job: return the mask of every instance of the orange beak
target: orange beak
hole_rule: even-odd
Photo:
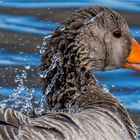
[[[132,37],[131,45],[131,49],[130,53],[126,59],[126,63],[122,66],[124,67],[139,71],[140,71],[140,46],[137,41],[133,38]]]

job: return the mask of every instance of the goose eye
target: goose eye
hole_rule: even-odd
[[[122,35],[122,31],[120,30],[117,30],[113,31],[113,36],[117,38],[120,38]]]

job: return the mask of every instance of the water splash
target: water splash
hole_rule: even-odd
[[[39,102],[38,101],[37,106],[38,107],[34,108],[34,112],[36,116],[41,116],[44,112],[48,111],[47,112],[50,110],[47,110],[47,103],[46,96],[47,96],[50,91],[51,93],[51,91],[53,87],[53,83],[55,82],[54,79],[56,78],[52,78],[52,82],[50,83],[46,89],[45,93],[41,98]],[[51,59],[51,63],[48,69],[45,70],[39,73],[39,77],[42,78],[46,78],[48,76],[49,72],[55,68],[56,68],[57,65],[57,61],[61,58],[57,57],[59,56],[53,55]],[[43,42],[41,46],[37,46],[36,48],[38,49],[40,54],[43,55],[41,54],[45,53],[47,44],[49,40],[52,36],[52,34],[49,34],[43,38]],[[63,31],[63,26],[62,29]]]
[[[45,94],[41,99],[37,99],[33,98],[34,90],[34,88],[29,88],[26,86],[25,85],[25,81],[27,81],[27,77],[28,75],[26,71],[27,70],[31,69],[31,66],[29,65],[24,65],[24,67],[25,69],[20,72],[20,73],[16,75],[15,79],[15,83],[19,84],[17,86],[9,96],[5,99],[1,101],[0,102],[0,107],[3,108],[7,108],[9,107],[19,111],[25,114],[25,115],[32,116],[34,115],[39,116],[43,114],[45,112],[47,104],[46,101],[46,96],[51,90],[53,86],[53,84],[48,85],[48,87]],[[45,71],[40,74],[40,77],[45,78],[50,70],[54,69],[56,66],[59,59],[57,56],[53,56],[51,60],[52,63],[51,64],[49,68]],[[45,52],[47,40],[52,36],[50,35],[49,35],[45,37],[44,36],[43,43],[41,46],[38,46],[35,48],[39,49],[39,53],[42,54]]]
[[[44,108],[46,111],[47,107],[47,103],[46,99],[48,94],[50,93],[52,89],[56,79],[57,79],[56,76],[56,74],[52,79],[50,84],[48,85],[44,94],[41,99],[40,105],[39,109],[40,107],[39,112],[37,108],[37,113],[42,114],[43,111],[44,113]],[[42,78],[46,78],[48,76],[49,72],[55,68],[56,68],[57,64],[57,62],[60,58],[55,55],[51,58],[51,64],[48,69],[43,71],[40,73],[39,74],[40,77]]]
[[[40,100],[37,104],[38,105],[34,110],[34,114],[37,116],[42,116],[47,110],[47,106],[46,97],[47,96],[43,95]]]
[[[45,53],[46,48],[48,41],[52,36],[52,33],[47,35],[43,38],[43,42],[42,45],[37,45],[36,47],[41,55]]]
[[[47,106],[47,101],[46,103],[47,96],[51,91],[53,87],[54,83],[55,83],[57,78],[56,79],[56,75],[52,78],[51,82],[47,87],[43,97],[42,97],[40,106],[42,109],[43,111],[44,107],[46,110]],[[46,78],[49,72],[50,71],[56,67],[57,66],[57,62],[60,58],[54,55],[51,59],[51,63],[52,62],[49,68],[41,73],[40,74],[41,79],[42,78]]]
[[[52,79],[50,84],[47,86],[46,90],[39,103],[37,108],[35,108],[35,112],[36,116],[40,116],[41,115],[45,112],[47,112],[45,111],[49,112],[47,105],[48,105],[47,102],[47,96],[52,90],[53,86],[56,81],[54,81],[58,78],[56,78],[56,74]],[[58,60],[61,58],[56,55],[53,55],[51,59],[51,63],[48,69],[45,70],[39,73],[39,77],[42,78],[46,78],[49,74],[49,72],[53,70],[55,68],[56,68]],[[44,38],[45,42],[47,38],[48,39],[52,36],[50,35],[48,36],[47,36]]]
[[[61,58],[58,58],[58,57],[54,55],[51,59],[51,64],[48,69],[43,71],[39,73],[39,76],[42,78],[46,78],[49,72],[54,69],[57,65],[57,61]]]
[[[24,70],[22,70],[20,74],[16,75],[15,81],[18,85],[13,91],[13,93],[8,96],[9,97],[1,101],[0,102],[0,106],[1,108],[5,108],[9,107],[14,109],[17,110],[18,110],[27,115],[30,115],[31,111],[32,113],[33,108],[33,104],[32,102],[34,90],[33,88],[29,88],[24,85],[24,81],[26,80],[27,76],[27,72]]]

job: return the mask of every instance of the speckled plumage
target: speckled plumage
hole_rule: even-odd
[[[131,33],[130,35],[126,21],[117,13],[107,8],[99,6],[95,7],[80,9],[62,23],[62,26],[57,28],[52,36],[48,41],[46,48],[46,52],[42,55],[40,71],[47,72],[47,76],[42,79],[43,83],[43,92],[46,97],[48,105],[48,109],[57,111],[60,109],[68,110],[62,113],[54,112],[56,113],[49,113],[37,118],[30,118],[25,116],[21,113],[10,109],[0,109],[0,136],[1,140],[44,140],[98,140],[137,140],[137,134],[136,129],[127,111],[122,106],[118,100],[110,94],[105,93],[98,84],[96,80],[92,75],[92,70],[107,70],[121,68],[130,50]],[[112,33],[116,29],[121,29],[124,35],[119,39],[113,37]]]
[[[96,84],[96,80],[91,77],[91,71],[102,70],[107,70],[119,68],[121,67],[125,60],[125,57],[129,54],[129,49],[131,36],[128,30],[128,27],[126,22],[119,14],[112,10],[104,7],[97,6],[93,8],[87,8],[78,10],[62,23],[62,25],[56,29],[52,37],[48,41],[46,48],[46,52],[43,54],[41,64],[41,71],[48,71],[47,77],[42,79],[43,83],[43,93],[47,92],[47,97],[49,108],[65,108],[67,103],[76,95],[83,93],[82,88],[86,88],[87,84],[91,84],[89,81],[92,81],[92,87]],[[112,31],[118,28],[124,30],[125,35],[123,40],[120,42],[112,37]],[[54,61],[53,60],[54,57],[59,59],[56,60],[54,68],[50,69]],[[49,91],[48,88],[50,84],[54,86]]]

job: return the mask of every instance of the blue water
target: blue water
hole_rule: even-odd
[[[48,34],[52,32],[58,25],[58,23],[52,21],[51,23],[49,22],[41,22],[37,20],[37,17],[33,16],[20,16],[4,14],[0,14],[0,29],[3,30],[8,30],[16,32],[30,33],[33,34],[41,35],[43,36]]]
[[[69,9],[67,8],[77,8],[82,6],[101,5],[107,6],[112,8],[116,10],[119,10],[124,12],[130,13],[135,15],[135,13],[140,14],[140,0],[78,0],[41,0],[41,2],[37,0],[32,1],[30,0],[1,0],[0,2],[0,38],[0,72],[1,76],[0,85],[0,95],[6,97],[14,93],[15,89],[19,89],[19,87],[24,86],[28,88],[34,88],[33,96],[40,101],[41,95],[41,90],[39,82],[37,67],[39,66],[41,53],[40,52],[41,48],[37,45],[41,44],[44,36],[50,35],[59,24],[59,20],[55,17],[50,20],[48,16],[46,20],[42,20],[43,15],[41,9],[46,9],[50,10],[50,16],[51,14],[51,8],[57,9],[66,8],[67,12]],[[140,112],[140,72],[138,72],[126,69],[117,70],[105,72],[94,72],[94,73],[100,84],[106,92],[110,92],[114,94],[121,102],[124,106],[132,112]],[[133,36],[140,42],[140,25],[135,23],[135,21],[131,21],[130,30]],[[23,82],[21,79],[22,84],[18,84],[15,80],[16,76],[22,73],[24,69],[27,73],[27,78],[25,77]],[[31,13],[31,9],[34,9],[36,13],[35,14]],[[20,96],[24,96],[25,92],[21,92]],[[13,12],[19,9],[19,13],[17,12]],[[136,20],[138,21],[140,20],[140,18]],[[32,41],[31,37],[34,39]],[[26,14],[23,13],[26,11]],[[1,9],[4,8],[4,10]]]
[[[13,7],[26,8],[33,8],[31,7],[38,8],[54,7],[57,8],[65,7],[67,8],[72,7],[76,7],[96,5],[102,5],[110,7],[114,9],[125,10],[135,11],[140,12],[139,4],[139,0],[108,0],[77,0],[47,0],[41,0],[41,2],[40,2],[37,0],[31,1],[33,0],[21,0],[23,1],[17,0],[5,0],[0,3],[1,6]]]
[[[95,74],[97,78],[98,80],[99,78],[99,84],[101,84],[105,89],[107,88],[112,93],[123,103],[126,108],[132,111],[140,111],[140,73],[131,70],[125,69],[119,69],[121,70],[116,70],[105,72],[96,72]]]

